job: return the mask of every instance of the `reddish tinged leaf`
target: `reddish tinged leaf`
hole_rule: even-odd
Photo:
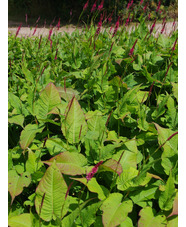
[[[86,158],[83,155],[76,152],[70,152],[66,151],[64,152],[59,154],[47,161],[44,161],[42,162],[50,166],[53,162],[55,159],[56,165],[63,174],[72,175],[72,176],[85,174],[85,170],[84,166],[86,166],[87,162]]]
[[[123,171],[121,164],[117,162],[117,161],[113,159],[111,159],[107,160],[103,165],[102,163],[102,168],[103,168],[108,171],[117,172],[118,175],[120,176],[120,175]]]
[[[173,203],[173,209],[171,213],[168,217],[170,217],[174,215],[178,215],[178,193],[177,193]]]

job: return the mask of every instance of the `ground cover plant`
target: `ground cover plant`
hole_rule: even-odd
[[[178,214],[177,202],[178,198],[178,62],[177,46],[178,36],[176,29],[167,37],[163,32],[167,20],[163,20],[162,29],[158,36],[154,36],[156,19],[149,30],[146,24],[147,17],[144,13],[146,4],[142,0],[139,6],[143,9],[138,24],[132,31],[126,31],[130,23],[130,15],[124,22],[119,16],[114,27],[107,29],[103,25],[109,22],[110,17],[105,18],[103,4],[92,8],[93,17],[87,23],[81,34],[78,29],[71,34],[53,34],[52,26],[48,36],[18,38],[19,28],[16,35],[9,35],[9,77],[8,113],[9,147],[8,153],[9,197],[9,227],[22,226],[102,226],[106,227],[123,226],[127,227],[138,226],[177,226]],[[129,12],[134,2],[130,0]],[[98,25],[92,22],[98,17]],[[86,13],[86,4],[82,13]]]

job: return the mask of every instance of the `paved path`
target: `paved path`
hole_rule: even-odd
[[[18,35],[19,37],[23,37],[32,36],[34,32],[34,26],[32,29],[27,27],[21,27],[21,28]],[[69,26],[62,26],[58,31],[57,28],[55,28],[53,29],[53,33],[61,33],[68,32],[70,35],[76,28],[76,27],[71,25]],[[178,29],[178,25],[177,21],[173,27],[173,22],[167,22],[165,28],[164,33],[165,35],[169,35],[174,29]],[[43,36],[47,36],[49,33],[50,28],[45,28],[41,27],[43,28],[37,28],[35,33],[34,36],[38,36],[42,35]],[[156,32],[155,35],[156,36],[160,33],[162,28],[162,24],[156,24],[155,27]],[[8,30],[8,32],[12,34],[16,34],[16,32],[18,27],[9,27]],[[129,26],[128,29],[130,31],[136,27],[134,26]],[[148,24],[149,29],[150,29],[152,22],[149,26]],[[83,29],[81,28],[77,28],[81,31]]]

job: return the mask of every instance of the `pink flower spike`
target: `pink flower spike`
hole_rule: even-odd
[[[17,37],[17,35],[18,35],[22,25],[22,23],[21,23],[18,28],[16,32],[16,36],[15,37]]]
[[[138,40],[137,38],[133,45],[131,49],[130,48],[129,56],[133,55],[134,49],[136,44]]]
[[[164,32],[166,23],[166,21],[163,25],[161,32],[161,34]]]
[[[130,12],[126,21],[125,26],[127,26],[129,24],[130,20]]]
[[[175,49],[175,47],[178,39],[177,37],[172,48],[172,51],[176,50]]]
[[[57,25],[57,30],[59,30],[60,26],[60,17]]]
[[[83,12],[84,11],[86,10],[88,6],[89,0],[85,3],[85,4],[83,8]]]
[[[156,11],[157,13],[159,10],[161,5],[161,1],[159,1],[158,4]]]
[[[104,162],[102,161],[101,161],[95,165],[92,169],[90,173],[88,173],[86,177],[87,181],[87,182],[91,180],[94,175],[98,170],[98,167]]]
[[[56,49],[55,60],[57,60],[57,57],[58,49]]]
[[[99,11],[103,8],[104,0],[102,0],[101,4],[98,6],[98,11]]]
[[[52,50],[52,40],[50,38],[50,47]]]
[[[141,6],[143,2],[143,0],[141,0],[140,3]]]
[[[120,17],[118,17],[118,19],[115,25],[115,28],[113,33],[112,38],[114,37],[119,27],[119,21]]]
[[[148,4],[148,2],[147,2],[143,9],[144,13],[146,11]]]
[[[96,35],[99,35],[100,30],[102,25],[103,15],[104,14],[101,14],[99,23],[98,24],[97,30],[96,31]]]
[[[40,19],[40,15],[36,22],[36,25]]]
[[[37,24],[32,35],[33,37],[35,35],[37,28],[38,25]]]
[[[27,22],[28,17],[26,13],[25,16],[25,20],[27,24]]]
[[[96,7],[97,0],[96,0],[93,5],[91,11],[91,13],[95,11]]]
[[[52,27],[49,31],[49,34],[48,39],[50,40],[52,33],[53,28]]]
[[[153,24],[150,29],[150,35],[152,33],[156,23],[156,17],[155,20]]]

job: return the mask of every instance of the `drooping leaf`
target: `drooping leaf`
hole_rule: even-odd
[[[163,99],[163,100],[160,101],[160,102],[152,114],[152,116],[153,120],[157,119],[159,117],[164,114],[166,110],[165,107],[166,104],[169,97],[167,94]]]
[[[173,209],[171,213],[168,217],[170,217],[174,215],[178,215],[178,193],[177,191],[176,196],[173,203]]]
[[[11,124],[15,124],[20,125],[23,129],[24,116],[21,114],[17,115],[15,115],[8,118],[8,122]]]
[[[138,226],[141,227],[148,227],[150,226],[155,227],[159,226],[157,227],[164,227],[166,224],[166,217],[163,215],[156,215],[154,210],[150,207],[146,207],[142,209],[139,214],[140,218],[138,222]]]
[[[30,185],[31,179],[30,174],[26,172],[21,175],[18,175],[16,171],[14,170],[10,170],[8,173],[8,190],[12,198],[11,205],[13,202],[15,197],[19,195],[23,190],[24,187],[28,187],[29,183]]]
[[[46,164],[51,165],[55,159],[56,166],[57,166],[61,172],[61,173],[74,176],[77,175],[81,175],[86,173],[86,169],[83,167],[87,165],[87,160],[83,155],[76,152],[71,152],[65,151],[47,161],[42,161]]]
[[[167,181],[165,186],[165,190],[161,192],[159,199],[159,203],[160,209],[167,211],[171,209],[172,209],[173,205],[173,202],[176,195],[175,189],[174,180],[172,176],[172,175],[171,173]]]
[[[42,129],[43,131],[44,127],[39,127],[39,126],[35,124],[31,125],[33,124],[28,124],[23,130],[21,133],[20,140],[20,144],[22,149],[25,150],[31,143],[35,137],[36,134],[42,132]]]
[[[26,80],[32,84],[34,84],[34,76],[31,71],[27,69],[23,64],[22,66],[22,72],[24,73]]]
[[[97,179],[93,177],[92,179],[87,182],[87,179],[85,178],[72,178],[70,179],[76,180],[82,183],[87,186],[88,190],[94,193],[97,193],[98,195],[98,197],[100,200],[104,200],[106,197],[108,193],[108,190],[104,187],[98,184],[99,183],[95,180]]]
[[[103,203],[101,207],[101,209],[103,212],[102,218],[104,227],[114,227],[119,225],[126,219],[128,215],[132,210],[133,205],[131,200],[127,200],[123,202],[122,203],[122,199],[123,195],[119,193],[113,193],[109,195],[109,196]]]
[[[36,109],[36,115],[38,119],[45,119],[47,118],[47,114],[54,108],[61,103],[61,99],[59,93],[57,89],[53,83],[49,83],[42,92],[37,102],[35,107]]]
[[[85,116],[76,98],[74,96],[69,103],[69,104],[67,107],[65,115],[65,118],[62,123],[62,131],[64,136],[65,136],[69,143],[78,143],[85,135],[87,131],[87,124],[85,120]]]
[[[11,106],[15,108],[17,113],[15,114],[22,114],[22,107],[20,99],[15,95],[11,92],[9,92],[8,95],[8,100]]]
[[[67,187],[66,183],[63,178],[63,177],[55,163],[54,163],[46,170],[45,174],[39,183],[39,184],[36,190],[35,207],[38,214],[42,219],[46,221],[50,221],[53,219],[60,218],[62,214],[62,207],[65,201],[65,196],[67,191]]]
[[[23,213],[23,214],[16,216],[14,216],[8,219],[8,226],[11,227],[32,227],[33,225],[33,221],[31,216],[30,213]]]

